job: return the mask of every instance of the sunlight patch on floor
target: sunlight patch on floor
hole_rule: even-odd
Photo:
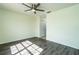
[[[38,55],[44,50],[38,46],[39,45],[34,44],[30,41],[27,40],[27,41],[22,42],[17,44],[10,47],[11,51],[11,54],[14,55]]]
[[[19,53],[21,53],[21,55],[32,55],[25,49]]]
[[[20,44],[16,44],[17,48],[19,51],[25,48],[21,45],[23,44],[18,43]]]
[[[10,47],[11,51],[11,54],[15,54],[17,51],[18,53],[18,51],[15,45]]]

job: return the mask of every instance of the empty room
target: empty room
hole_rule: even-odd
[[[0,55],[79,55],[79,4],[77,3],[0,3]]]

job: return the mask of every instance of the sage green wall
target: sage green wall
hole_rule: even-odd
[[[48,15],[46,21],[47,19],[47,40],[53,41],[58,43],[62,44],[75,48],[79,49],[79,4],[78,4],[76,5],[75,5],[71,7],[65,8],[55,12],[53,12],[49,14]]]
[[[14,12],[2,9],[0,9],[0,44],[9,42],[23,39],[33,37],[35,37],[35,24],[36,26],[35,22],[36,20],[35,16],[28,16],[24,14]]]

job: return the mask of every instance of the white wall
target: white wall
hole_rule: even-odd
[[[36,19],[34,16],[27,16],[27,15],[14,12],[2,9],[0,9],[0,44],[9,42],[23,39],[33,37],[35,37],[35,26],[36,24],[35,25]]]
[[[54,42],[69,46],[75,48],[79,49],[79,5],[74,5],[74,6],[62,9],[58,11],[54,12],[53,12],[49,14],[48,15],[46,21],[47,19],[47,40],[54,41]]]

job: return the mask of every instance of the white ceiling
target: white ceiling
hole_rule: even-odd
[[[33,12],[32,11],[28,12],[24,12],[24,10],[30,9],[29,8],[25,6],[20,3],[0,3],[0,8],[7,9],[8,10],[17,12],[22,13],[29,15],[33,15]],[[41,5],[37,8],[39,9],[43,9],[47,11],[49,11],[49,10],[53,12],[61,9],[75,5],[75,3],[41,3]],[[37,12],[37,14],[45,14],[42,12]],[[27,3],[26,2],[26,4],[27,4]],[[28,4],[29,6],[29,3]]]

